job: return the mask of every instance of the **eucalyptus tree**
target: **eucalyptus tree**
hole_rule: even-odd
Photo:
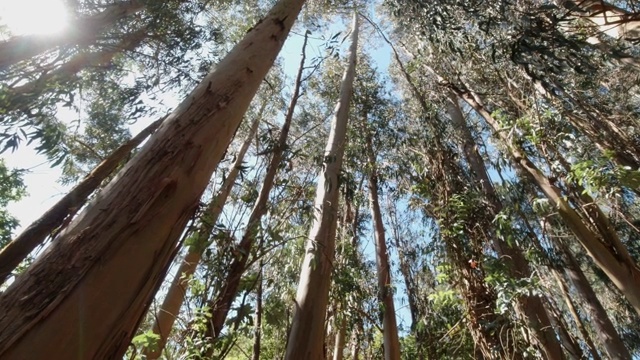
[[[478,151],[473,137],[458,103],[458,98],[455,93],[449,92],[448,112],[453,125],[456,129],[460,138],[461,153],[465,154],[466,160],[470,167],[475,180],[479,185],[487,199],[487,203],[491,205],[490,214],[495,218],[500,216],[503,206],[494,188],[485,166],[484,162]],[[520,307],[530,326],[536,334],[537,340],[542,348],[549,358],[559,358],[561,353],[560,345],[557,341],[547,313],[540,298],[540,297],[533,295],[520,298]],[[499,256],[507,263],[506,267],[512,277],[517,280],[531,278],[531,270],[522,250],[518,244],[509,245],[504,237],[493,234],[493,247]]]
[[[145,6],[144,1],[122,1],[111,4],[93,4],[88,2],[77,6],[77,10],[81,15],[76,14],[70,23],[65,33],[52,35],[28,35],[14,36],[0,43],[0,70],[18,62],[28,59],[41,53],[60,46],[79,45],[86,45],[96,41],[100,36],[104,32],[124,18],[131,16],[143,10]]]
[[[255,137],[259,125],[262,120],[267,103],[265,100],[258,114],[252,122],[246,138],[235,155],[235,161],[231,166],[224,182],[216,195],[210,201],[200,219],[200,224],[190,239],[187,252],[178,269],[161,306],[156,314],[152,332],[160,337],[154,347],[145,348],[145,356],[149,359],[156,359],[160,356],[184,300],[190,279],[199,263],[208,244],[211,235],[225,204],[242,169],[246,154]]]
[[[211,320],[207,322],[207,330],[204,335],[213,341],[217,338],[221,331],[238,290],[242,276],[246,269],[247,263],[259,232],[259,226],[263,217],[268,212],[268,200],[275,183],[276,176],[281,168],[283,158],[287,149],[287,144],[290,126],[293,119],[296,106],[301,94],[304,78],[307,37],[307,32],[302,47],[302,56],[295,80],[292,95],[277,142],[273,147],[271,157],[265,173],[262,185],[252,210],[248,217],[245,232],[233,253],[237,254],[229,266],[229,269],[220,288],[220,292],[216,294],[214,299],[210,299],[209,306],[212,310]]]
[[[28,356],[68,358],[77,356],[80,350],[83,357],[121,357],[125,350],[173,256],[178,237],[197,206],[200,197],[258,87],[275,59],[304,2],[300,0],[281,0],[272,9],[196,88],[167,119],[156,134],[87,208],[66,229],[52,246],[13,284],[0,296],[0,306],[5,315],[0,321],[0,354],[7,359]],[[72,333],[60,334],[60,326],[68,327]],[[32,286],[37,286],[40,290],[35,294]],[[32,343],[38,343],[39,347],[34,350]]]
[[[518,173],[526,177],[536,176],[546,186],[545,197],[554,205],[560,205],[560,214],[573,229],[582,243],[600,266],[611,267],[607,272],[635,304],[632,287],[626,285],[636,277],[637,261],[629,254],[627,243],[616,230],[605,209],[594,205],[597,200],[610,203],[610,199],[594,198],[590,192],[578,190],[586,179],[568,176],[559,179],[551,175],[555,163],[546,160],[550,152],[540,146],[540,140],[566,148],[553,139],[569,139],[571,133],[575,150],[571,152],[572,163],[569,167],[570,174],[593,153],[590,149],[595,145],[602,151],[599,157],[608,156],[620,164],[629,165],[630,169],[618,169],[620,182],[637,168],[637,146],[632,143],[636,115],[631,101],[615,102],[626,97],[615,88],[625,78],[611,78],[612,73],[625,74],[622,70],[599,61],[597,53],[580,39],[559,33],[557,28],[546,26],[553,23],[553,17],[534,4],[523,3],[504,6],[489,3],[477,4],[457,3],[445,8],[439,2],[416,4],[418,8],[394,7],[397,14],[412,14],[417,21],[409,25],[419,30],[408,32],[421,44],[418,49],[411,49],[419,62],[427,63],[449,81],[438,78],[443,90],[457,87],[457,97],[467,100],[481,100],[477,94],[482,93],[483,118],[489,116],[507,120],[513,127],[497,121],[491,127],[503,141],[515,142],[518,152],[512,159],[519,163],[528,162]],[[422,16],[437,9],[446,9],[440,16]],[[510,138],[508,130],[525,136],[519,139]],[[549,122],[549,118],[561,118],[560,125]],[[456,22],[468,23],[465,27],[456,26]],[[587,165],[589,171],[597,171],[594,166]],[[598,90],[602,85],[608,90],[603,92]],[[467,101],[477,111],[479,107]],[[576,142],[577,138],[590,140]],[[429,71],[425,66],[415,65]]]
[[[361,176],[367,179],[368,199],[374,237],[377,281],[377,298],[380,304],[380,311],[382,322],[384,359],[400,359],[400,347],[394,300],[394,286],[392,282],[390,259],[387,241],[387,235],[381,209],[381,200],[385,185],[386,169],[379,164],[379,158],[385,158],[394,140],[394,132],[390,129],[394,122],[393,102],[386,93],[383,83],[372,65],[372,61],[369,56],[363,55],[359,64],[357,71],[351,116],[357,121],[350,137],[350,154],[353,159],[367,159]]]
[[[582,271],[573,253],[563,241],[557,241],[556,244],[565,260],[564,266],[565,272],[571,283],[584,301],[584,309],[588,314],[595,331],[595,336],[602,344],[606,352],[611,359],[632,359],[630,354],[613,324],[586,277]],[[578,323],[580,320],[576,310],[571,310],[577,318]],[[580,328],[582,332],[586,331],[583,324]],[[566,295],[568,302],[572,301],[568,295]],[[562,288],[563,282],[560,285]],[[565,291],[562,293],[569,293]]]
[[[85,97],[93,92],[103,92],[96,96],[105,98],[104,89],[121,92],[106,95],[126,111],[122,116],[130,121],[150,112],[141,99],[143,93],[150,93],[153,98],[154,86],[173,87],[196,85],[190,74],[193,64],[192,57],[186,55],[215,42],[215,32],[206,33],[195,21],[209,4],[202,2],[170,1],[156,4],[143,1],[119,2],[112,4],[98,4],[89,1],[73,2],[78,18],[66,33],[58,35],[53,39],[46,36],[20,36],[9,39],[3,45],[16,48],[14,55],[37,48],[44,51],[31,58],[0,69],[0,109],[3,150],[16,149],[23,140],[37,140],[36,150],[45,154],[55,161],[62,161],[67,154],[79,152],[66,134],[73,131],[73,126],[60,116],[60,107],[68,107],[76,110],[82,118]],[[92,117],[100,114],[85,114]],[[208,59],[212,56],[201,56]]]
[[[356,12],[353,17],[350,52],[347,65],[340,88],[340,97],[336,106],[326,149],[323,158],[323,169],[318,178],[315,205],[315,220],[307,241],[296,298],[296,307],[289,337],[285,359],[321,359],[324,334],[324,322],[328,299],[332,261],[334,257],[339,187],[339,177],[345,145],[345,138],[355,72],[358,43],[358,18]]]
[[[69,222],[80,208],[85,204],[89,197],[114,171],[131,152],[146,139],[162,124],[163,117],[150,125],[129,141],[122,145],[106,158],[67,194],[36,220],[22,231],[23,232],[0,249],[0,283],[4,282],[11,273],[37,246],[42,245],[48,236],[54,237],[57,232],[61,231],[65,224]]]

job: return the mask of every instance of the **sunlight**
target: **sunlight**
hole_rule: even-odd
[[[26,35],[30,34],[41,35],[54,35],[63,32],[67,26],[68,14],[62,0],[0,0],[0,26],[5,27],[8,32],[12,35]]]

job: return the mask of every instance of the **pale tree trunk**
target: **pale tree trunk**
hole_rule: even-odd
[[[584,358],[582,350],[572,335],[568,330],[561,313],[553,301],[550,297],[546,297],[547,302],[548,306],[551,310],[552,314],[551,318],[553,326],[557,329],[560,340],[567,353],[569,358],[575,360],[580,360]]]
[[[257,286],[256,297],[256,307],[254,321],[254,340],[253,345],[252,360],[260,360],[261,342],[261,335],[263,304],[262,300],[263,296],[263,262],[261,259],[259,267],[260,270],[258,276],[259,278]]]
[[[343,360],[344,356],[345,341],[346,331],[346,323],[345,319],[341,319],[338,329],[336,329],[334,349],[333,352],[333,360]]]
[[[360,358],[360,347],[359,340],[357,334],[357,330],[354,329],[352,333],[351,340],[351,360],[359,360]]]
[[[0,357],[4,359],[42,358],[53,359],[115,359],[123,356],[172,260],[178,240],[186,224],[195,212],[200,198],[258,88],[275,60],[305,0],[280,0],[271,10],[191,93],[168,118],[153,137],[47,251],[16,281],[0,297]]]
[[[597,349],[594,344],[578,313],[574,303],[569,294],[569,290],[563,279],[559,273],[556,269],[552,269],[552,271],[562,295],[564,301],[575,323],[577,328],[590,351],[591,355],[594,360],[599,360],[601,359],[598,353]]]
[[[594,291],[591,285],[582,271],[578,263],[570,249],[561,241],[556,241],[567,262],[564,271],[577,291],[583,299],[584,309],[589,316],[590,322],[594,328],[597,337],[610,358],[616,360],[630,360],[631,356],[625,345],[619,335],[605,310]]]
[[[605,34],[615,39],[636,40],[640,37],[640,15],[637,13],[631,13],[610,3],[600,0],[591,0],[574,2],[570,0],[556,0],[556,2],[574,12],[579,17],[587,20],[593,23],[601,34]]]
[[[58,35],[51,36],[43,35],[29,35],[15,36],[7,40],[0,43],[0,69],[7,67],[20,61],[28,59],[52,48],[62,45],[70,44],[87,45],[94,42],[102,31],[109,26],[115,25],[118,20],[125,18],[142,10],[145,8],[144,1],[138,0],[127,0],[118,2],[108,6],[102,12],[72,21],[69,27],[70,30]]]
[[[207,330],[204,337],[214,340],[219,336],[236,295],[249,258],[259,230],[262,217],[267,213],[269,196],[271,192],[287,146],[287,140],[292,120],[300,94],[305,60],[305,51],[307,40],[306,34],[302,51],[302,57],[296,78],[292,96],[278,140],[267,168],[264,180],[255,204],[248,218],[245,232],[237,247],[236,255],[231,262],[227,275],[220,287],[220,292],[208,304],[212,312],[211,320],[207,322]]]
[[[373,223],[375,241],[377,273],[378,281],[378,296],[383,308],[383,333],[384,355],[385,360],[400,360],[400,348],[394,302],[393,297],[393,286],[391,282],[391,274],[384,226],[379,203],[377,163],[373,147],[371,134],[366,117],[363,119],[367,154],[369,174],[369,200]]]
[[[512,143],[501,130],[498,123],[484,107],[481,102],[473,93],[456,88],[451,85],[452,89],[457,95],[471,106],[487,123],[508,149],[516,167],[532,180],[546,196],[552,206],[557,209],[560,216],[596,264],[600,267],[620,290],[638,313],[640,314],[640,271],[636,264],[630,263],[626,258],[621,256],[603,243],[601,237],[589,228],[582,217],[569,204],[562,195],[560,191],[536,165],[530,161],[526,154]],[[617,246],[613,243],[608,245]],[[624,249],[620,249],[625,253]]]
[[[267,102],[265,101],[258,115],[254,120],[247,136],[240,148],[226,178],[218,192],[208,204],[200,220],[200,224],[183,260],[179,267],[160,308],[155,315],[155,321],[152,329],[153,333],[159,336],[157,344],[152,348],[145,348],[143,351],[147,359],[156,359],[161,355],[187,293],[190,280],[201,260],[203,253],[208,245],[208,241],[226,202],[234,186],[246,154],[256,134],[265,107]]]
[[[8,244],[0,250],[0,285],[4,282],[11,273],[36,247],[44,243],[45,239],[70,220],[78,210],[82,207],[89,197],[100,185],[123,161],[128,155],[157,129],[165,118],[164,117],[151,124],[134,137],[118,148],[97,166],[79,183],[73,189],[30,225],[19,235]]]
[[[640,35],[640,16],[637,14],[632,14],[623,9],[601,0],[578,1],[566,0],[555,0],[554,2],[559,6],[571,10],[565,16],[565,18],[573,18],[573,22],[557,25],[560,29],[570,34],[584,34],[584,25],[579,22],[575,25],[571,24],[578,19],[583,19],[592,23],[597,33],[592,35],[587,35],[586,41],[618,61],[636,68],[640,68],[640,61],[633,55],[612,47],[606,40],[603,41],[602,34],[617,39],[637,40]]]
[[[358,21],[357,14],[353,14],[353,27],[348,65],[343,77],[338,102],[331,125],[331,129],[323,161],[323,169],[318,178],[314,210],[315,220],[307,241],[297,292],[293,319],[285,356],[285,360],[296,360],[300,359],[313,360],[321,359],[323,355],[324,326],[335,247],[335,238],[337,225],[339,194],[339,178],[345,146],[347,124],[355,74],[358,34]]]
[[[398,254],[400,272],[401,272],[405,286],[412,323],[411,326],[412,331],[416,331],[418,319],[420,318],[417,303],[415,291],[413,284],[413,278],[411,272],[410,265],[405,255],[406,250],[404,244],[401,242],[400,237],[399,222],[397,216],[397,210],[393,204],[389,206],[390,223],[392,227],[392,235]]]
[[[458,97],[452,91],[448,91],[448,110],[453,126],[457,131],[460,138],[461,147],[473,173],[479,183],[484,194],[491,205],[494,217],[499,214],[503,207],[490,179],[483,160],[478,151],[474,140],[458,103]],[[525,315],[529,325],[535,331],[537,342],[548,359],[562,359],[562,350],[540,297],[533,295],[518,298],[519,306]],[[493,234],[493,245],[501,260],[506,262],[512,276],[516,279],[529,278],[531,274],[530,266],[518,244],[510,246],[501,238]]]

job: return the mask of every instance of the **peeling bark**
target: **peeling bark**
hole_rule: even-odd
[[[145,348],[143,351],[147,359],[154,360],[160,357],[177,316],[186,296],[189,282],[202,258],[203,253],[208,245],[208,241],[226,202],[234,186],[245,156],[256,134],[266,103],[265,102],[253,123],[245,140],[240,148],[225,180],[215,197],[210,201],[200,221],[200,225],[196,232],[195,237],[172,282],[162,304],[155,317],[152,333],[161,336],[155,348]]]
[[[274,62],[305,0],[280,0],[270,11],[171,114],[151,139],[47,251],[15,282],[0,297],[0,357],[11,360],[27,358],[70,359],[74,358],[103,359],[122,358],[151,301],[158,283],[164,278],[167,265],[173,258],[178,238],[197,207],[200,198],[259,86]]]
[[[47,237],[73,217],[78,210],[82,207],[89,197],[100,185],[122,162],[127,156],[159,127],[164,119],[164,117],[154,122],[126,143],[118,148],[95,168],[77,185],[67,194],[28,227],[10,243],[0,250],[0,284],[4,282],[11,273],[35,248],[43,243]]]

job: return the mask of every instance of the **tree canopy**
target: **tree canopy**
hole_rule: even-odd
[[[0,149],[4,158],[18,164],[17,154],[32,153],[62,176],[50,180],[72,188],[51,209],[33,209],[42,215],[32,224],[22,223],[11,205],[28,196],[30,169],[12,168],[0,161],[0,357],[8,359],[40,358],[171,359],[386,359],[633,359],[640,356],[640,9],[635,0],[605,1],[327,0],[170,0],[60,0],[68,14],[64,30],[52,34],[16,33],[0,19]]]

